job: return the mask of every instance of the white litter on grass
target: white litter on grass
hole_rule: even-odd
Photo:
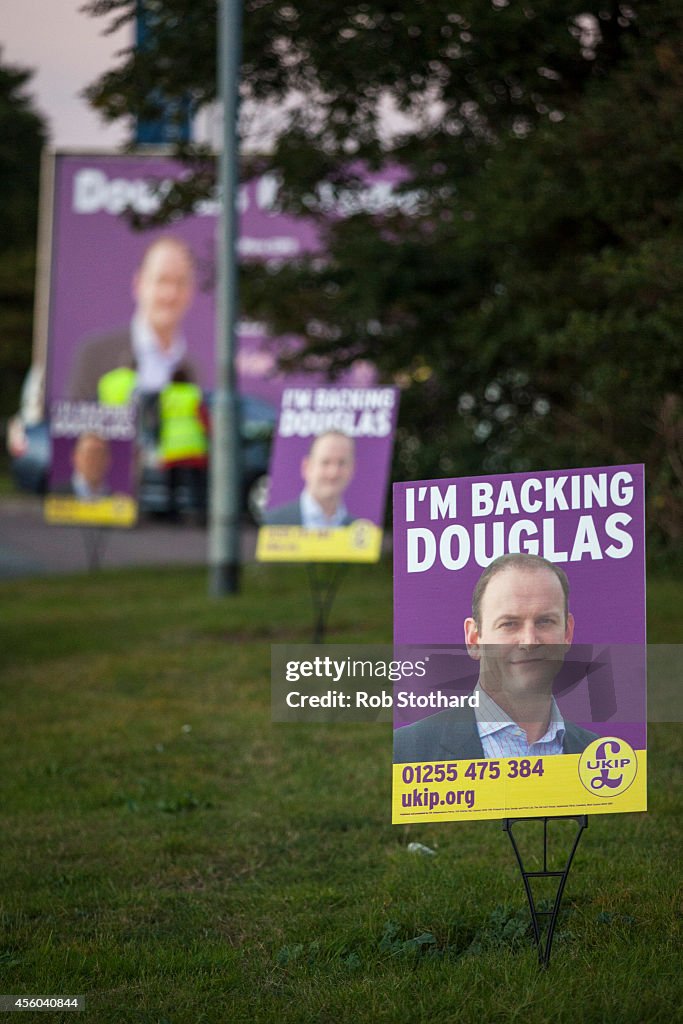
[[[408,853],[419,854],[426,856],[436,856],[436,851],[418,842],[410,842],[406,848]]]

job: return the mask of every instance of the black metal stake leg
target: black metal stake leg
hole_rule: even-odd
[[[587,826],[587,815],[568,815],[564,816],[549,816],[538,818],[509,818],[504,820],[503,828],[510,838],[520,871],[528,900],[540,967],[545,970],[549,965],[553,940],[564,890],[575,853],[582,834]],[[519,822],[532,822],[540,821],[543,825],[543,868],[539,871],[532,871],[525,868],[512,827]],[[558,870],[548,870],[548,823],[554,820],[574,820],[577,825],[577,830],[563,868]],[[535,878],[556,878],[558,883],[552,910],[540,910],[534,899],[531,882]],[[544,943],[541,924],[547,918],[547,930]]]
[[[107,532],[105,528],[99,527],[93,528],[83,528],[81,532],[83,537],[86,554],[87,564],[89,572],[97,571],[100,567],[103,553],[106,546]]]
[[[333,565],[326,575],[323,570],[317,563],[311,563],[307,565],[314,615],[312,642],[317,644],[324,642],[327,623],[334,600],[340,584],[348,568],[345,563]]]

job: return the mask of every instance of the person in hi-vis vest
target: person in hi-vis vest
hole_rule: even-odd
[[[136,419],[138,446],[143,450],[151,445],[156,448],[159,430],[159,395],[155,393],[140,393],[138,386],[139,378],[135,361],[131,364],[119,366],[102,375],[97,382],[97,399],[99,404],[110,407],[126,405],[134,401],[137,403]]]
[[[182,484],[186,484],[189,494],[189,506],[200,522],[204,522],[206,517],[206,492],[208,453],[209,420],[201,389],[189,381],[183,370],[177,370],[170,383],[161,392],[159,398],[159,453],[162,464],[167,471],[169,494],[169,514],[172,519],[178,519],[180,511],[179,504],[179,490]]]
[[[126,405],[133,399],[137,383],[137,373],[133,367],[121,366],[110,371],[99,378],[97,386],[97,398],[100,405],[113,406]]]

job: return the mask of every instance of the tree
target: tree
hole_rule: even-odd
[[[46,137],[45,126],[24,90],[33,72],[0,63],[0,340],[0,416],[15,412],[22,379],[30,363],[31,354],[33,301],[40,156]]]
[[[283,116],[267,166],[281,174],[283,203],[320,219],[327,255],[280,266],[249,268],[242,293],[251,312],[270,321],[277,333],[298,333],[306,342],[293,360],[325,360],[333,372],[364,356],[404,386],[399,472],[405,476],[647,461],[650,514],[658,539],[680,543],[682,464],[678,377],[683,319],[683,163],[679,127],[683,113],[683,15],[674,0],[581,0],[490,0],[421,0],[320,5],[303,0],[245,0],[243,101],[279,104]],[[192,92],[199,107],[215,98],[214,0],[161,0],[156,6],[159,28],[155,54],[129,52],[120,68],[107,74],[90,90],[93,101],[109,116],[137,113],[154,83],[171,97]],[[329,196],[360,193],[371,170],[392,164],[402,168],[405,203],[383,211],[361,209],[343,218],[329,218]],[[93,13],[132,17],[133,0],[94,0]],[[404,128],[389,136],[381,112],[389,107],[408,118]],[[202,30],[177,29],[188,15]],[[205,164],[198,185],[211,187]],[[192,191],[171,201],[191,203]]]

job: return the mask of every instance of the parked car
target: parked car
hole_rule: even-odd
[[[39,494],[45,493],[47,486],[47,479],[51,447],[48,427],[44,420],[43,397],[43,370],[38,366],[32,366],[27,374],[22,387],[19,410],[16,415],[10,418],[7,425],[7,449],[10,455],[13,478],[20,489]]]
[[[51,450],[48,424],[44,421],[25,426],[18,417],[13,417],[8,424],[7,446],[11,459],[11,470],[14,481],[20,489],[38,494],[46,493]]]
[[[278,412],[270,403],[255,396],[244,395],[239,397],[242,470],[243,483],[242,492],[242,506],[254,521],[258,522],[266,501],[270,450]],[[28,412],[28,394],[35,386],[35,377],[31,382],[28,378],[22,396],[22,409],[8,422],[7,445],[10,456],[13,478],[20,489],[43,495],[47,490],[51,456],[51,445],[48,421],[44,418],[37,419]],[[152,430],[144,430],[144,418],[139,440],[142,470],[138,491],[139,510],[141,514],[167,514],[169,507],[167,475],[159,460],[156,439]],[[178,498],[182,507],[185,496],[181,488]],[[206,400],[210,408],[211,395]]]

